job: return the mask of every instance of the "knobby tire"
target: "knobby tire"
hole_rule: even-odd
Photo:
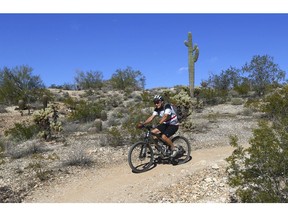
[[[147,171],[153,165],[154,161],[154,153],[152,148],[148,143],[141,141],[132,145],[128,153],[128,161],[129,165],[133,172],[134,172],[138,173]]]

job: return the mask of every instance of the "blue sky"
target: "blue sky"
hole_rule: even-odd
[[[188,50],[184,43],[188,36],[188,32],[192,32],[193,42],[197,44],[200,50],[199,58],[195,65],[195,73],[196,85],[200,84],[202,80],[207,80],[210,74],[218,74],[232,66],[238,68],[251,61],[253,55],[271,55],[282,70],[288,72],[288,14],[262,13],[249,14],[193,13],[160,13],[156,14],[148,13],[141,14],[109,13],[78,13],[71,14],[67,13],[59,14],[53,13],[43,14],[1,13],[0,18],[0,69],[5,66],[10,68],[21,65],[27,65],[33,68],[33,74],[41,77],[46,86],[53,84],[60,85],[66,83],[73,84],[77,70],[86,71],[102,71],[105,80],[110,79],[112,74],[118,69],[124,69],[128,66],[135,70],[140,70],[146,78],[146,88],[161,87],[171,87],[177,85],[188,85]]]

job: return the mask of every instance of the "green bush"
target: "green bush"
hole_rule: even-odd
[[[5,67],[2,69],[0,69],[0,102],[10,105],[11,104],[16,105],[20,99],[24,99],[26,103],[36,102],[43,94],[45,87],[40,77],[32,75],[33,70],[30,66],[18,66],[10,69],[10,68]]]
[[[111,86],[112,84],[113,89],[118,90],[126,90],[124,91],[139,90],[144,89],[145,83],[145,76],[142,75],[141,71],[137,70],[138,71],[133,70],[131,67],[127,67],[127,68],[123,70],[121,69],[117,69],[116,71],[112,76],[110,80]]]
[[[245,149],[238,144],[234,136],[231,140],[231,145],[236,148],[231,156],[226,159],[229,164],[227,169],[229,178],[228,179],[229,185],[236,188],[236,195],[240,198],[241,202],[262,202],[266,203],[275,202],[277,203],[282,202],[288,202],[288,191],[287,184],[288,172],[287,168],[288,162],[288,150],[287,142],[288,134],[287,132],[283,133],[270,127],[267,122],[259,122],[259,128],[254,130],[254,137],[250,140],[251,147]]]
[[[125,133],[116,127],[114,126],[109,129],[108,130],[108,145],[109,145],[113,147],[121,146],[125,144],[125,140],[123,136]]]
[[[259,107],[263,111],[270,117],[268,120],[260,121],[257,129],[254,129],[253,136],[250,141],[250,147],[245,149],[239,145],[236,137],[231,137],[231,145],[236,148],[230,157],[226,159],[229,164],[227,170],[229,178],[228,179],[229,185],[236,188],[236,194],[241,202],[284,202],[288,202],[288,169],[288,124],[287,109],[288,87],[286,86],[277,90],[266,97]]]
[[[288,85],[286,85],[282,87],[284,88],[279,88],[275,90],[275,91],[268,95],[263,99],[264,103],[262,103],[260,107],[261,111],[266,113],[273,122],[275,124],[279,124],[283,125],[282,121],[286,122],[288,118],[287,114],[288,112]]]
[[[225,103],[227,101],[228,91],[226,90],[219,90],[208,88],[204,88],[206,89],[201,89],[201,90],[198,96],[203,102],[204,104],[209,105],[215,105]]]
[[[103,86],[103,76],[102,72],[98,71],[89,71],[85,72],[81,71],[77,71],[77,76],[75,77],[76,85],[80,88],[86,90],[97,89],[101,89]]]
[[[39,131],[39,130],[36,125],[27,125],[23,123],[15,123],[13,128],[11,128],[5,131],[4,134],[5,136],[9,136],[12,139],[16,141],[25,141],[30,139],[35,136],[36,136]]]
[[[241,98],[232,98],[231,100],[231,104],[234,105],[240,105],[244,104],[244,100]]]
[[[255,55],[250,62],[251,63],[246,63],[242,68],[243,73],[247,73],[250,84],[251,86],[252,84],[252,89],[256,92],[258,96],[262,96],[271,91],[271,86],[276,86],[280,83],[285,80],[285,71],[281,70],[278,64],[274,63],[274,61],[273,57],[266,55],[261,56],[259,55]]]
[[[87,102],[83,100],[80,100],[76,105],[75,109],[71,114],[69,118],[74,121],[76,120],[82,122],[88,122],[93,121],[98,118],[101,118],[101,112],[103,109],[104,108],[102,104],[101,103],[91,102]]]
[[[104,110],[102,110],[100,114],[100,118],[102,121],[106,121],[108,118],[107,112]]]

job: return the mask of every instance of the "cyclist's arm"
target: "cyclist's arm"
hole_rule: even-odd
[[[144,125],[148,124],[153,121],[153,119],[157,116],[153,114],[151,116],[147,118],[145,122],[142,124]]]
[[[164,114],[162,118],[160,119],[159,124],[161,124],[170,119],[170,115],[168,114]]]

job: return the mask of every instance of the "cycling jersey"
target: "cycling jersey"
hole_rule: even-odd
[[[175,112],[173,109],[173,107],[169,104],[165,104],[164,106],[158,109],[159,108],[155,108],[153,112],[153,115],[157,115],[163,118],[164,114],[167,114],[171,117],[165,122],[164,123],[164,124],[175,125],[179,125],[179,124],[176,113]]]

